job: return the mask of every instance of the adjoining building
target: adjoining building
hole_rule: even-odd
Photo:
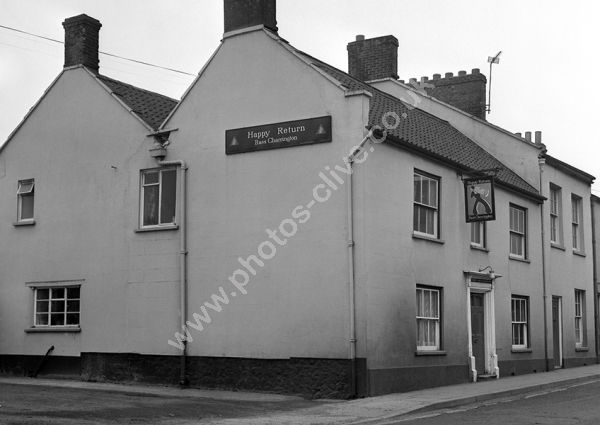
[[[533,142],[485,122],[485,77],[479,71],[434,77],[430,88],[402,83],[397,76],[398,41],[391,36],[349,43],[349,74],[294,48],[278,35],[275,0],[225,0],[225,31],[221,44],[179,102],[103,76],[98,68],[99,21],[83,15],[65,20],[65,68],[0,150],[0,234],[0,371],[23,374],[36,368],[45,351],[54,346],[42,373],[72,373],[85,379],[164,382],[200,386],[304,393],[319,397],[365,396],[596,363],[595,288],[593,269],[591,190],[592,176],[548,155],[540,139]]]

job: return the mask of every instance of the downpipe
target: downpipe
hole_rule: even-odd
[[[544,329],[544,348],[545,370],[549,372],[548,343],[548,321],[547,314],[548,310],[547,303],[547,293],[546,270],[546,254],[545,220],[544,207],[545,203],[540,204],[541,230],[541,239],[542,247],[541,251],[542,263],[542,273],[543,295],[543,307]],[[539,171],[539,176],[540,194],[543,194],[543,170],[545,163],[544,152],[538,157]]]

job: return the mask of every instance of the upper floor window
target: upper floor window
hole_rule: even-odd
[[[440,326],[440,307],[441,289],[422,287],[418,286],[416,290],[416,309],[417,331],[417,351],[435,351],[440,350],[441,345]]]
[[[582,224],[582,205],[581,198],[575,195],[572,195],[572,231],[573,251],[583,251]]]
[[[550,239],[551,243],[561,245],[562,243],[562,224],[561,215],[562,211],[561,198],[561,189],[557,186],[551,185],[550,190]]]
[[[517,258],[524,259],[526,258],[527,234],[527,215],[525,209],[511,204],[510,209],[510,256]]]
[[[414,171],[414,205],[413,228],[415,233],[437,238],[439,237],[439,219],[438,215],[439,209],[439,179],[420,172]]]
[[[34,217],[34,182],[33,178],[28,180],[22,180],[18,182],[17,199],[17,222],[24,222],[33,221]]]
[[[141,198],[140,219],[142,227],[148,227],[175,224],[176,206],[176,187],[177,173],[176,169],[154,169],[142,171],[141,178]]]
[[[471,222],[471,247],[486,249],[486,221],[481,221],[479,222]]]

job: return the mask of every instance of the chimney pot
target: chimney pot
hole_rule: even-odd
[[[276,7],[276,0],[224,0],[224,33],[259,25],[263,25],[272,31],[277,32]]]
[[[440,79],[441,78],[441,74],[433,74],[433,79],[436,80]]]
[[[517,135],[515,136],[522,137],[522,133],[520,132],[518,132],[514,134]]]
[[[463,70],[462,70],[458,72],[458,76],[463,76],[467,75],[467,72]]]
[[[525,139],[530,142],[531,142],[532,139],[531,138],[532,134],[531,131],[527,131],[526,133],[525,131]]]
[[[356,35],[356,41],[363,41],[365,40],[365,36],[363,35]]]
[[[426,76],[422,76],[421,78],[421,82],[426,82],[430,79]]]
[[[446,73],[445,74],[445,78],[451,78],[453,77],[453,73],[452,72],[448,72]]]
[[[541,144],[542,142],[542,132],[540,131],[535,131],[535,143],[537,144]]]
[[[472,69],[471,73],[474,75],[476,75],[480,74],[480,70],[479,68],[476,68]]]
[[[62,23],[65,31],[64,58],[64,68],[78,65],[82,65],[97,73],[99,69],[99,31],[102,25],[99,21],[85,14],[80,15],[68,18]]]

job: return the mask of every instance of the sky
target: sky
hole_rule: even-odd
[[[554,0],[423,0],[415,1],[393,0],[277,0],[278,33],[296,47],[343,70],[347,70],[347,46],[360,33],[368,38],[392,34],[399,39],[398,72],[401,79],[417,78],[478,68],[489,78],[488,57],[502,51],[499,64],[494,66],[489,121],[512,132],[540,131],[551,155],[600,178],[600,139],[595,130],[600,90],[593,73],[600,68],[600,57],[598,53],[600,2],[579,0],[567,2]],[[58,40],[64,40],[63,22],[65,18],[85,13],[101,21],[100,50],[109,53],[187,72],[196,75],[218,46],[223,33],[223,1],[216,0],[0,0],[0,24]],[[63,68],[63,45],[0,28],[0,143],[1,145]],[[105,75],[179,99],[195,77],[100,55],[100,72]],[[593,192],[600,197],[600,181],[594,184]]]

